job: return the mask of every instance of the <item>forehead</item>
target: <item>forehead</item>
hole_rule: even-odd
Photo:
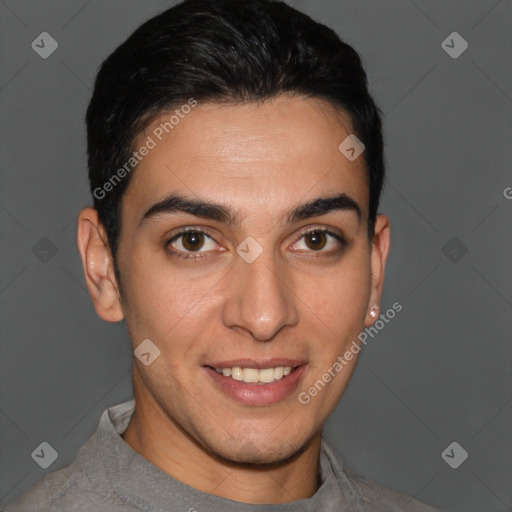
[[[155,201],[171,192],[224,202],[235,207],[241,200],[247,208],[255,207],[277,208],[284,203],[293,204],[310,193],[311,197],[339,192],[347,193],[357,199],[363,210],[367,210],[368,188],[367,173],[362,156],[351,162],[339,151],[338,146],[352,131],[350,116],[320,99],[282,96],[261,103],[225,104],[198,103],[194,108],[181,110],[179,117],[175,112],[165,113],[146,127],[136,140],[135,150],[151,140],[152,149],[139,162],[129,185],[123,205],[130,204],[127,215],[135,214]]]

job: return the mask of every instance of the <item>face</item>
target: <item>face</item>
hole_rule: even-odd
[[[123,294],[121,307],[96,294],[97,312],[107,320],[125,318],[134,350],[145,339],[161,352],[147,367],[135,357],[135,384],[171,424],[187,433],[203,448],[231,461],[275,462],[295,454],[320,432],[323,424],[341,396],[357,360],[355,356],[308,400],[300,400],[349,348],[363,328],[373,322],[368,313],[371,304],[379,303],[388,238],[387,218],[379,215],[374,241],[367,237],[368,183],[362,156],[350,162],[337,147],[351,132],[350,118],[320,100],[283,96],[261,104],[226,105],[198,104],[167,134],[157,127],[170,116],[159,118],[141,134],[135,146],[140,147],[151,137],[156,145],[140,160],[122,202],[122,230],[119,245],[118,262]],[[117,286],[109,263],[104,288]]]

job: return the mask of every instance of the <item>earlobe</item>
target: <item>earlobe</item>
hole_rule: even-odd
[[[86,207],[79,213],[77,229],[77,242],[82,262],[86,284],[94,304],[97,314],[103,319],[110,322],[122,321],[124,317],[121,305],[118,285],[115,276],[112,258],[105,231],[98,217],[97,211],[91,207]]]
[[[384,280],[385,267],[390,246],[390,223],[388,217],[384,215],[377,215],[375,224],[371,258],[371,270],[372,278],[370,299],[364,325],[369,326],[373,324],[378,315]]]

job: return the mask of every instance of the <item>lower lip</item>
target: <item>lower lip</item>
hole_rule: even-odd
[[[202,367],[215,383],[222,391],[236,400],[244,404],[254,406],[266,406],[283,400],[295,391],[306,372],[307,365],[305,364],[298,367],[285,377],[271,383],[261,384],[253,384],[235,380],[231,377],[226,377],[210,367]]]

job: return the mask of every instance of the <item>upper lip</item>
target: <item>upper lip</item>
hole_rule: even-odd
[[[295,367],[307,364],[307,361],[284,358],[274,358],[270,359],[240,359],[226,360],[206,363],[204,366],[210,366],[214,368],[224,368],[239,367],[259,369],[272,368],[283,366],[284,367],[288,366]]]

